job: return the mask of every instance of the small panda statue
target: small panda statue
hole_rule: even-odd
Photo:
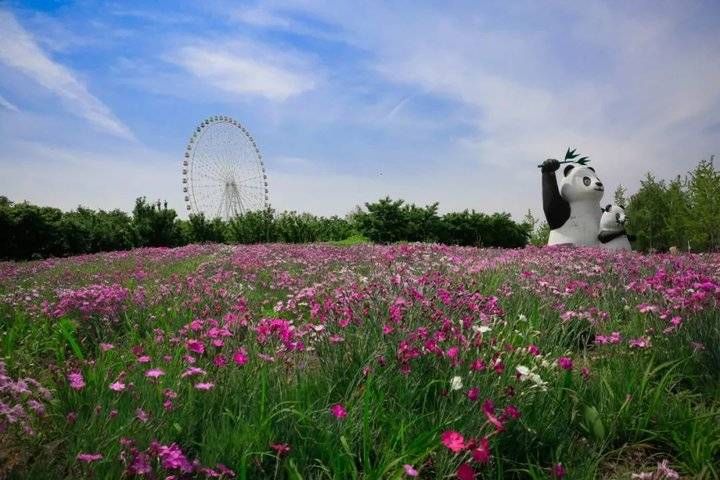
[[[602,211],[598,238],[601,247],[610,250],[622,250],[631,251],[630,238],[627,234],[624,226],[626,219],[624,207],[620,205],[612,205],[608,204]]]
[[[598,238],[600,219],[602,211],[600,201],[604,193],[604,186],[597,176],[593,168],[580,164],[570,164],[564,167],[559,187],[556,172],[560,167],[560,162],[555,159],[548,159],[541,165],[542,179],[543,208],[550,230],[548,245],[598,246],[599,242]]]

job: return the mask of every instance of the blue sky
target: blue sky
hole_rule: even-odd
[[[274,208],[343,215],[359,204],[387,195],[422,204],[439,201],[442,210],[508,211],[519,219],[528,208],[540,214],[540,181],[536,164],[572,145],[588,156],[608,188],[605,201],[620,182],[633,190],[648,169],[665,178],[684,172],[720,149],[720,38],[717,34],[718,2],[499,1],[495,2],[361,2],[317,1],[217,2],[1,2],[0,14],[0,195],[70,209],[80,204],[96,208],[130,210],[137,195],[165,199],[184,215],[179,166],[187,139],[200,119],[216,114],[230,115],[244,123],[254,136],[265,158]]]

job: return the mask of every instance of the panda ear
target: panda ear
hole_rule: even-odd
[[[574,167],[575,166],[571,164],[571,165],[566,166],[563,172],[564,176],[566,177],[569,173]]]
[[[595,173],[596,173],[595,169],[592,167],[587,167],[588,169]]]
[[[604,211],[609,212],[611,209],[612,205],[611,204],[607,204],[604,210]]]

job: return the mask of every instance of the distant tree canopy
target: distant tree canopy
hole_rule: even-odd
[[[452,212],[439,216],[437,203],[422,207],[386,197],[375,202],[365,204],[365,210],[358,210],[352,216],[352,220],[360,232],[372,241],[379,243],[390,243],[400,241],[438,242],[447,244],[471,246],[502,247],[514,248],[526,245],[531,234],[528,225],[515,223],[508,213],[496,213],[489,215],[473,211]]]
[[[137,199],[131,216],[116,209],[110,212],[79,207],[67,213],[55,208],[35,206],[26,202],[14,203],[5,197],[0,197],[0,259],[30,259],[128,249],[136,247],[174,246],[206,242],[247,244],[269,242],[301,243],[333,241],[364,237],[380,244],[400,241],[435,242],[462,245],[508,247],[522,247],[528,242],[530,227],[515,223],[507,213],[486,214],[468,211],[438,215],[438,203],[422,207],[387,198],[371,203],[344,218],[336,216],[324,217],[290,211],[278,213],[271,209],[247,212],[226,221],[218,218],[208,219],[203,214],[191,215],[188,220],[179,219],[175,211],[160,201],[150,203],[143,197]]]
[[[346,217],[319,217],[308,213],[286,212],[278,213],[271,209],[248,212],[226,221],[206,218],[203,214],[191,215],[188,220],[179,219],[175,211],[159,201],[150,204],[144,197],[138,198],[131,216],[119,210],[98,211],[81,207],[69,212],[27,203],[15,203],[0,195],[0,259],[30,259],[127,249],[145,246],[178,246],[190,243],[217,242],[250,244],[268,242],[297,243],[335,241],[361,236],[378,243],[409,242],[437,242],[456,245],[513,248],[525,246],[529,242],[535,245],[546,245],[549,232],[546,222],[538,222],[529,211],[521,223],[517,223],[506,213],[487,214],[469,210],[439,214],[437,202],[423,207],[386,197],[358,208]],[[712,159],[702,161],[683,180],[679,176],[671,181],[657,180],[650,172],[641,182],[640,189],[627,200],[628,231],[637,237],[634,247],[640,250],[667,250],[670,246],[697,251],[720,251],[720,175]],[[626,192],[623,186],[615,192],[615,203],[625,202]]]
[[[658,180],[649,172],[642,181],[640,188],[630,199],[627,206],[628,231],[638,237],[634,247],[644,251],[653,250],[663,251],[674,245],[682,250],[703,251],[720,251],[720,172],[714,167],[714,156],[709,160],[702,160],[685,178],[677,177],[669,182]]]

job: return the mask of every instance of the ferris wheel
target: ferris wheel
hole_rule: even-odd
[[[213,116],[204,120],[197,126],[188,143],[184,156],[182,171],[183,192],[187,211],[196,214],[202,213],[209,218],[222,218],[226,220],[252,210],[261,210],[269,207],[269,193],[266,173],[260,152],[254,140],[246,128],[235,120],[227,116]]]

